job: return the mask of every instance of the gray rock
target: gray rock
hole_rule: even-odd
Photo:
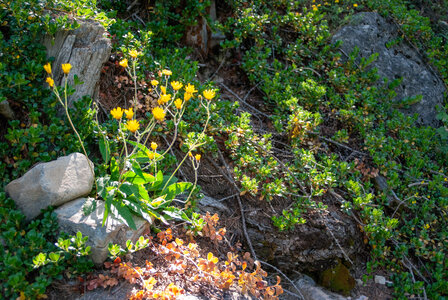
[[[202,213],[210,212],[212,214],[217,213],[221,215],[223,213],[230,213],[229,209],[226,205],[219,201],[211,197],[205,196],[199,201],[198,206]]]
[[[270,262],[285,271],[293,269],[300,271],[317,272],[323,271],[338,258],[343,259],[347,256],[351,258],[359,253],[362,248],[362,237],[353,219],[345,214],[337,207],[333,207],[329,206],[330,211],[325,213],[311,212],[306,215],[307,222],[305,224],[297,225],[292,230],[286,231],[278,231],[274,226],[270,218],[261,213],[253,214],[250,212],[260,210],[258,207],[251,207],[245,208],[246,214],[247,230],[252,242],[255,252],[266,261]]]
[[[109,254],[108,247],[109,243],[118,244],[124,247],[128,239],[134,242],[146,231],[149,230],[150,224],[144,219],[134,216],[134,221],[138,230],[133,230],[118,220],[111,217],[107,219],[106,224],[102,226],[104,211],[104,201],[97,201],[97,207],[93,212],[85,216],[82,209],[86,201],[85,197],[69,202],[55,210],[61,230],[73,234],[79,231],[84,235],[89,236],[88,245],[92,247],[91,258],[96,265],[101,265],[107,258]]]
[[[317,285],[316,284],[313,279],[307,276],[302,274],[301,278],[295,282],[296,287],[300,290],[303,300],[347,300],[348,298],[342,296],[335,293],[329,291]],[[295,290],[292,291],[296,292]]]
[[[14,113],[10,106],[8,101],[7,100],[3,100],[5,101],[0,102],[0,115],[3,115],[6,119],[11,120],[13,120],[15,117]]]
[[[332,41],[335,42],[339,40],[344,42],[341,48],[346,54],[351,53],[357,46],[360,50],[359,56],[367,58],[375,53],[379,54],[378,59],[370,65],[377,68],[380,76],[388,78],[389,81],[403,77],[403,81],[396,89],[397,95],[395,100],[399,103],[400,100],[418,95],[422,95],[421,101],[411,105],[410,108],[399,108],[404,113],[410,115],[417,113],[419,116],[418,123],[423,125],[436,126],[440,123],[436,118],[436,105],[441,106],[443,103],[445,88],[442,80],[425,62],[423,58],[415,49],[403,42],[387,48],[386,44],[399,36],[398,29],[396,25],[387,21],[377,13],[373,12],[364,12],[355,15],[349,25],[342,28],[333,36]]]
[[[387,284],[386,283],[386,278],[383,276],[375,275],[375,279],[374,277],[375,283],[383,285]]]
[[[104,37],[105,31],[102,25],[93,21],[87,20],[85,21],[78,21],[80,27],[73,31],[60,31],[56,33],[55,37],[49,36],[45,36],[43,44],[47,47],[47,57],[56,57],[52,67],[55,84],[60,85],[64,83],[63,79],[64,75],[61,68],[61,64],[68,63],[72,64],[72,69],[68,76],[68,84],[73,86],[73,80],[75,73],[84,84],[75,87],[76,91],[68,99],[69,105],[86,95],[95,98],[98,93],[98,82],[103,64],[108,60],[111,52],[111,43],[109,39]]]
[[[54,161],[39,164],[35,166],[18,179],[14,180],[7,185],[5,189],[6,193],[13,199],[18,207],[24,214],[28,221],[39,215],[41,210],[51,206],[59,206],[67,202],[80,197],[88,195],[91,191],[94,181],[94,177],[88,163],[93,167],[93,163],[80,153],[73,153],[69,155],[61,157]]]

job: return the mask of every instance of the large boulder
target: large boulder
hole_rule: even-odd
[[[72,31],[62,30],[57,32],[55,36],[45,36],[43,43],[47,49],[47,58],[54,57],[55,59],[52,65],[53,75],[56,84],[59,85],[63,84],[63,79],[64,75],[61,68],[61,64],[68,63],[72,64],[72,69],[68,77],[68,83],[73,86],[75,73],[83,83],[75,88],[76,90],[68,99],[69,105],[84,96],[96,97],[98,93],[98,83],[103,65],[109,58],[111,51],[111,43],[109,39],[105,37],[105,30],[103,26],[97,22],[89,20],[84,21],[77,21],[80,25],[77,29]]]
[[[133,230],[118,220],[112,217],[108,218],[104,227],[102,224],[104,213],[104,201],[96,201],[96,208],[89,214],[85,216],[83,208],[86,202],[86,198],[80,198],[64,205],[55,210],[60,228],[65,232],[73,234],[79,231],[85,236],[89,237],[87,245],[91,246],[91,259],[97,265],[101,265],[107,258],[109,254],[108,247],[109,243],[118,244],[124,248],[127,240],[134,242],[147,231],[149,231],[150,224],[145,220],[136,216],[133,217],[137,230]]]
[[[359,252],[362,247],[362,238],[356,224],[352,218],[341,212],[339,208],[335,207],[329,207],[329,211],[325,212],[311,211],[305,215],[307,221],[305,224],[297,225],[292,230],[280,232],[274,226],[270,217],[258,212],[261,208],[253,206],[245,208],[246,214],[247,230],[256,253],[263,259],[275,265],[286,272],[292,270],[314,272],[318,273],[323,271],[336,260],[339,258],[345,260],[347,257],[353,259]]]
[[[403,81],[396,89],[397,95],[395,100],[398,102],[403,99],[412,97],[422,95],[422,99],[408,108],[399,108],[404,114],[412,115],[416,113],[419,115],[418,123],[422,125],[437,126],[439,123],[436,117],[437,112],[436,107],[437,105],[441,106],[443,103],[445,87],[441,78],[425,62],[424,58],[412,47],[404,42],[388,46],[388,43],[399,37],[399,29],[395,24],[384,19],[378,13],[372,12],[365,12],[354,15],[350,23],[335,33],[332,39],[333,42],[339,41],[343,42],[341,49],[347,54],[351,53],[356,47],[360,50],[359,55],[365,59],[375,53],[379,54],[378,59],[370,66],[377,68],[379,76],[388,78],[389,82],[402,77]]]
[[[38,164],[31,169],[21,177],[11,182],[6,186],[5,191],[15,202],[17,206],[24,214],[27,220],[31,220],[40,214],[41,209],[45,209],[49,206],[59,206],[67,202],[89,194],[91,192],[94,181],[94,176],[92,173],[93,163],[80,153],[73,153],[69,155],[61,157],[54,161]]]

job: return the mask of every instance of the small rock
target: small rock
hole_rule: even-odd
[[[0,115],[3,115],[6,119],[11,120],[15,119],[15,116],[13,111],[10,106],[8,101],[7,100],[3,100],[5,101],[0,102]]]
[[[366,296],[362,295],[357,298],[355,299],[358,300],[366,300],[370,299]]]
[[[73,153],[69,155],[61,157],[54,161],[39,164],[31,169],[21,177],[11,182],[6,186],[5,191],[15,202],[17,206],[24,214],[27,220],[31,220],[40,214],[41,209],[45,209],[49,206],[59,206],[67,202],[87,195],[91,192],[94,180],[89,164],[94,165],[82,153]]]
[[[230,213],[230,211],[228,207],[221,202],[211,197],[205,196],[199,201],[198,205],[201,211],[205,212],[204,213],[208,211],[212,214],[216,213],[220,214],[225,213]]]
[[[296,287],[300,290],[301,295],[304,300],[347,300],[347,298],[337,294],[329,291],[323,288],[324,287],[317,286],[313,279],[306,275],[302,274],[300,279],[295,282]],[[297,292],[294,288],[293,292]]]
[[[133,230],[118,220],[111,217],[107,220],[105,226],[102,226],[104,211],[104,201],[97,201],[97,206],[95,210],[87,216],[84,215],[82,208],[86,202],[86,198],[79,198],[66,204],[55,210],[61,230],[73,234],[79,231],[85,236],[89,237],[87,245],[91,246],[91,259],[97,265],[101,265],[107,258],[109,254],[108,247],[109,243],[118,244],[124,247],[127,240],[134,242],[146,231],[149,230],[150,224],[145,220],[136,216],[133,217],[137,230]]]
[[[356,284],[360,286],[363,286],[364,284],[364,282],[360,279],[355,279]]]
[[[375,280],[374,278],[375,283],[385,285],[386,283],[386,278],[382,276],[376,275],[375,276]]]

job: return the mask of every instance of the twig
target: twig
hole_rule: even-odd
[[[334,144],[340,147],[344,148],[348,150],[350,150],[354,153],[356,153],[363,156],[368,156],[368,154],[361,152],[350,147],[335,141],[320,135],[317,134],[319,133],[311,132],[309,133],[312,134],[316,135],[321,139]]]
[[[221,83],[219,84],[224,88],[236,98],[243,104],[245,105],[257,113],[264,116],[265,117],[269,119],[270,119],[270,116],[262,112],[256,108],[246,102],[234,92],[228,87],[225,84]],[[259,86],[257,85],[254,87],[256,88]]]
[[[296,289],[298,293],[298,295],[296,294],[293,295],[300,297],[301,299],[305,299],[305,298],[298,287],[296,286],[292,280],[288,277],[280,270],[276,267],[266,262],[262,261],[259,260],[259,262],[272,268],[278,272],[280,274]],[[294,294],[291,292],[290,292],[290,293]]]
[[[225,56],[224,58],[216,70],[208,79],[208,81],[212,80],[213,78],[218,72],[222,67],[224,64],[226,60]]]
[[[240,196],[241,191],[240,190],[234,181],[228,166],[221,152],[218,147],[218,153],[222,162],[224,165],[228,174],[229,175],[224,177],[226,178],[231,182],[238,193],[236,196],[237,198],[240,210],[242,223],[243,231],[245,237],[254,260],[257,260],[257,257],[252,245],[252,243],[249,236],[247,232],[246,222],[243,207]],[[222,171],[220,167],[219,169],[221,171]]]

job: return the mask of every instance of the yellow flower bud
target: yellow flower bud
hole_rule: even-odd
[[[67,64],[62,64],[62,69],[65,75],[66,74],[67,76],[67,73],[68,75],[72,67],[70,63],[65,63]]]
[[[44,65],[44,68],[47,73],[50,74],[52,73],[51,65],[52,64],[48,63]]]
[[[173,89],[177,91],[177,90],[181,89],[183,85],[182,83],[177,81],[173,81],[172,83],[171,81],[171,85]]]
[[[131,119],[132,119],[134,115],[133,109],[132,107],[128,109],[125,109],[124,112],[126,114],[126,118],[130,120]]]
[[[127,125],[125,125],[127,129],[133,133],[134,133],[139,129],[140,125],[138,121],[136,120],[130,120],[125,124]]]
[[[52,78],[48,77],[47,76],[46,82],[50,85],[48,86],[53,87],[54,85],[54,80]]]
[[[128,61],[126,58],[124,59],[119,62],[120,66],[124,67],[125,69],[128,65]]]
[[[182,107],[182,100],[180,99],[176,99],[174,102],[174,103],[176,107],[176,108],[180,110]]]
[[[157,143],[153,142],[151,142],[151,148],[155,151],[156,150],[158,146]]]
[[[210,100],[215,97],[215,91],[213,90],[209,90],[211,89],[203,91],[203,96],[208,100]]]
[[[116,120],[120,120],[122,117],[124,112],[122,108],[121,107],[117,107],[111,110],[111,114]]]

